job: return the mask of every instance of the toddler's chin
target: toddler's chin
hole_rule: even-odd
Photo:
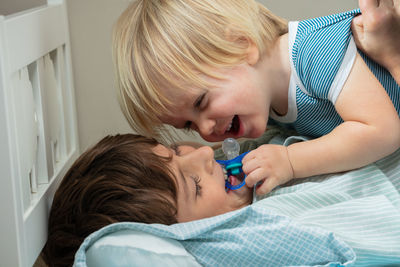
[[[259,137],[265,132],[266,128],[257,128],[259,129],[254,129],[254,130],[250,132],[249,136],[246,137],[250,138],[257,138]]]

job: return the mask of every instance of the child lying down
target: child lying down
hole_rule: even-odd
[[[267,266],[308,265],[327,265],[334,263],[350,266],[400,264],[400,198],[399,194],[400,180],[400,151],[396,152],[390,158],[358,170],[342,174],[312,177],[298,183],[278,188],[266,196],[253,200],[253,190],[245,186],[237,190],[226,190],[224,174],[220,166],[214,159],[214,151],[206,146],[196,148],[186,145],[170,147],[159,144],[156,140],[130,134],[106,137],[82,155],[68,171],[55,194],[49,217],[48,238],[44,251],[44,258],[50,266],[70,266],[74,260],[74,255],[86,237],[104,227],[118,222],[128,222],[125,227],[179,240],[201,265],[208,266],[226,265],[239,266],[244,264]]]

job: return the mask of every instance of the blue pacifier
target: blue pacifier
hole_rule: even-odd
[[[225,184],[226,187],[232,190],[240,189],[245,183],[245,179],[246,175],[243,173],[242,166],[242,159],[248,152],[243,153],[239,155],[240,149],[240,145],[234,138],[228,138],[223,141],[222,149],[228,160],[215,160],[220,164],[221,164],[225,171],[226,171],[227,177]],[[237,185],[232,185],[229,180],[229,176],[234,176],[242,182]]]

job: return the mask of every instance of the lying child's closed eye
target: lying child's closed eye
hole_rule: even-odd
[[[189,176],[192,178],[195,183],[196,189],[196,196],[201,196],[201,190],[202,188],[200,184],[201,180],[199,176],[195,175],[193,175]]]

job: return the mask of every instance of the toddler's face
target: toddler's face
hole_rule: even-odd
[[[213,85],[212,88],[202,89],[191,89],[184,92],[163,87],[162,92],[173,101],[174,105],[169,107],[170,113],[159,117],[164,123],[169,124],[177,128],[188,128],[196,130],[206,141],[221,141],[229,137],[237,138],[240,137],[246,137],[253,138],[258,137],[265,131],[269,113],[270,101],[268,92],[262,88],[266,86],[260,82],[263,80],[259,77],[259,72],[251,65],[245,63],[227,70],[219,71],[227,78],[223,80],[207,78],[207,81]]]
[[[197,149],[187,145],[179,146],[175,149],[168,148],[162,145],[158,145],[152,150],[157,154],[161,156],[168,156],[172,154],[172,160],[169,164],[177,179],[178,185],[178,210],[177,219],[180,223],[214,216],[235,210],[243,207],[251,203],[252,193],[252,189],[245,186],[237,190],[226,192],[224,176],[221,166],[214,160],[214,152],[209,146],[204,146]]]

